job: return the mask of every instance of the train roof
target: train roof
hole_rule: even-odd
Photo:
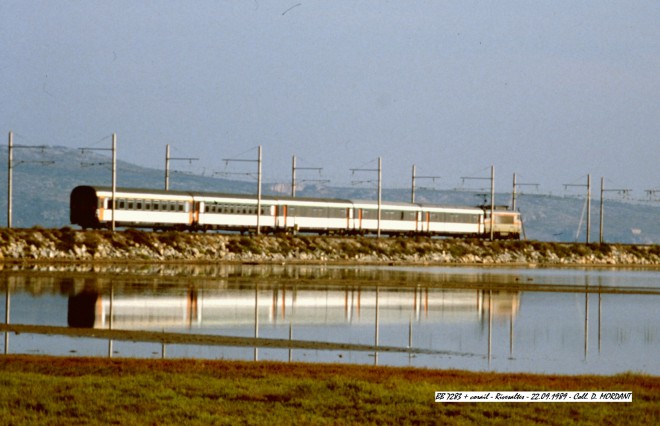
[[[200,191],[162,190],[164,189],[138,188],[117,187],[115,192],[120,192],[136,194],[153,194],[175,196],[190,196],[214,198],[227,198],[250,199],[255,199],[256,194],[224,193],[220,192]],[[337,202],[352,203],[352,201],[346,199],[326,198],[298,197],[265,195],[261,196],[262,201],[288,200],[314,202]],[[107,186],[83,185],[78,187],[87,187],[97,191],[102,191],[111,192],[113,187]]]

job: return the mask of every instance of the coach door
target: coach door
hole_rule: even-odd
[[[363,210],[364,209],[358,208],[357,211],[358,215],[357,222],[357,228],[360,232],[362,229]]]
[[[281,228],[286,230],[287,226],[287,217],[288,205],[275,205],[275,228]]]
[[[193,204],[194,208],[191,210],[190,215],[190,220],[192,225],[196,225],[200,223],[200,215],[204,207],[204,203],[199,201],[195,201]]]
[[[353,216],[353,209],[351,208],[347,208],[346,211],[346,232],[349,232],[351,228],[351,220]]]

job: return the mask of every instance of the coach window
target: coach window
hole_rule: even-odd
[[[110,209],[111,211],[112,207],[112,199],[107,199],[105,203],[107,203],[105,207],[106,209]]]
[[[341,218],[345,217],[345,210],[342,208],[330,208],[329,211],[329,217],[336,218]]]

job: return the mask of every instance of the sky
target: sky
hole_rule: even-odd
[[[163,170],[166,144],[171,145],[171,156],[200,160],[172,162],[173,170],[206,173],[251,173],[256,170],[257,146],[263,146],[263,182],[290,182],[292,157],[296,155],[299,180],[329,179],[329,185],[375,184],[378,157],[382,159],[383,187],[408,188],[413,164],[418,176],[439,176],[436,181],[419,182],[440,189],[488,187],[487,181],[462,177],[488,178],[493,165],[497,191],[510,191],[514,172],[519,183],[539,184],[538,192],[560,194],[585,190],[563,184],[585,184],[589,173],[595,185],[604,176],[607,188],[633,189],[634,198],[646,198],[645,190],[660,188],[660,1],[466,1],[334,0],[150,1],[1,0],[0,5],[0,132],[14,131],[14,144],[110,148],[110,134],[117,133],[118,159]]]

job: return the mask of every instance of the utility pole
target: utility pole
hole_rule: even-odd
[[[462,181],[469,180],[490,180],[491,185],[490,188],[490,197],[491,201],[490,206],[490,239],[494,241],[494,223],[495,201],[495,172],[494,165],[491,165],[491,171],[490,178],[482,177],[461,177]],[[485,199],[484,201],[483,209],[486,210]],[[487,194],[481,194],[485,196]]]
[[[292,157],[292,172],[291,193],[291,197],[293,198],[295,197],[296,187],[296,157],[294,154]]]
[[[261,212],[262,182],[262,147],[260,144],[258,147],[258,156],[257,160],[237,159],[226,158],[221,160],[227,164],[231,162],[257,162],[257,207],[256,230],[256,234],[260,236],[260,220]],[[243,174],[252,175],[251,173],[241,173]]]
[[[586,240],[586,244],[588,244],[590,240],[590,227],[591,205],[591,176],[589,173],[587,176],[587,185],[579,184],[564,184],[564,188],[573,187],[585,187],[586,185],[587,191],[587,198],[586,202],[587,218]],[[577,241],[577,234],[576,239]],[[581,225],[581,219],[580,222]],[[579,227],[578,230],[579,232]]]
[[[364,169],[358,168],[350,169],[353,174],[357,171],[377,172],[378,179],[377,188],[378,209],[377,210],[377,237],[380,238],[381,231],[382,197],[382,162],[381,157],[378,157],[378,167],[375,169]]]
[[[491,215],[490,240],[493,241],[494,239],[494,224],[495,218],[494,220],[495,212],[495,170],[493,164],[491,167]]]
[[[111,182],[112,193],[111,208],[111,230],[114,232],[116,228],[115,218],[116,202],[116,178],[117,170],[116,172],[117,144],[117,138],[116,133],[112,133],[112,141],[111,148],[95,148],[91,147],[79,148],[82,153],[89,151],[111,151],[111,169],[112,173]],[[102,163],[92,163],[89,165],[104,164]]]
[[[165,168],[165,191],[169,191],[170,161],[177,160],[186,160],[190,162],[199,160],[199,158],[185,157],[170,157],[170,145],[168,144],[166,145]]]
[[[512,211],[516,211],[517,205],[516,203],[517,199],[517,189],[518,187],[527,186],[534,186],[538,189],[539,184],[535,183],[517,183],[517,177],[516,173],[513,173],[513,179],[512,200]]]
[[[112,148],[111,146],[112,153],[112,216],[111,214],[112,220],[111,229],[113,233],[116,228],[115,216],[116,206],[116,144],[117,142],[116,133],[112,133]]]
[[[7,215],[7,227],[10,228],[12,227],[12,168],[13,146],[13,135],[11,130],[8,136],[8,200],[7,207],[8,205]]]
[[[261,207],[262,185],[262,147],[260,144],[258,147],[258,176],[257,211],[257,235],[261,234],[260,233],[260,225]]]
[[[413,164],[412,169],[412,180],[411,199],[411,203],[414,204],[415,202],[416,180],[421,179],[432,179],[434,183],[436,179],[440,179],[442,177],[438,176],[416,176],[416,165]]]
[[[604,241],[604,192],[617,192],[625,194],[629,193],[632,190],[628,189],[604,189],[604,179],[605,178],[601,177],[600,192],[600,212],[599,235],[599,242],[601,245]]]
[[[382,205],[382,162],[381,157],[378,157],[378,214],[377,237],[380,238],[381,232],[381,227]]]
[[[587,176],[587,220],[586,239],[586,243],[588,244],[590,240],[590,229],[591,207],[591,176],[589,173]]]
[[[166,144],[165,168],[165,191],[169,191],[169,172],[170,152],[170,145]]]
[[[296,190],[297,186],[296,175],[296,170],[317,170],[320,174],[323,168],[315,167],[296,167],[296,158],[295,154],[292,158],[292,174],[291,193],[291,197],[295,198]],[[329,182],[329,180],[321,179],[316,179],[314,180],[306,180],[304,181],[325,182]]]
[[[411,198],[411,204],[414,204],[415,200],[415,194],[416,166],[414,163],[412,166],[412,179]]]

